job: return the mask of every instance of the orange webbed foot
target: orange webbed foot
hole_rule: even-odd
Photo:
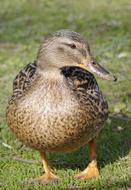
[[[36,178],[29,180],[34,183],[35,182],[46,184],[51,183],[57,182],[61,179],[59,177],[53,174],[52,170],[49,165],[46,157],[46,153],[44,152],[40,152],[41,158],[43,165],[43,167],[45,172],[42,176],[38,177],[37,176]]]
[[[46,184],[58,182],[60,179],[59,177],[55,175],[51,172],[50,173],[46,173],[41,176],[34,178],[29,181],[32,183],[39,183]]]
[[[97,163],[96,160],[93,160],[93,161],[89,163],[88,167],[83,171],[78,174],[75,175],[75,178],[78,179],[83,179],[84,180],[94,178],[98,178],[100,176],[99,171],[97,167]]]

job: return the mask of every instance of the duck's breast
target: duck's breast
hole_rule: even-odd
[[[91,127],[91,118],[88,110],[81,106],[80,103],[76,97],[68,87],[64,79],[60,79],[64,81],[53,81],[51,82],[47,80],[42,80],[38,81],[28,93],[13,104],[12,107],[10,105],[8,112],[8,122],[10,127],[16,134],[21,141],[30,146],[40,150],[57,151],[67,151],[75,149],[88,142],[92,138],[93,124]],[[94,136],[96,135],[94,131]]]

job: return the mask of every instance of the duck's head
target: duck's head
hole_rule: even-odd
[[[90,72],[95,74],[104,79],[116,81],[116,77],[108,71],[106,70],[95,61],[94,60],[90,52],[89,46],[80,34],[69,30],[61,30],[54,33],[47,37],[43,44],[41,46],[38,52],[37,59],[37,63],[38,67],[42,69],[46,69],[46,68],[50,69],[54,67],[56,68],[60,68],[68,66],[76,66],[84,69]]]

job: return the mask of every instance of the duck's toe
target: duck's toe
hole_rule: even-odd
[[[52,174],[54,173],[50,173],[48,174],[46,173],[41,176],[34,178],[29,181],[32,183],[39,183],[43,184],[54,183],[60,181],[60,178],[56,175]]]
[[[89,163],[88,167],[83,171],[75,175],[76,180],[77,179],[81,179],[85,180],[93,178],[98,178],[100,176],[99,171],[97,167],[97,165],[94,161],[90,163]]]

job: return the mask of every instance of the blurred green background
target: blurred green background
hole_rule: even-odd
[[[20,0],[5,0],[0,2],[0,144],[0,150],[1,154],[0,163],[0,185],[1,190],[13,190],[54,189],[105,189],[131,189],[131,155],[130,151],[131,139],[131,55],[131,1],[127,0],[80,0],[65,1],[63,0]],[[40,162],[38,161],[39,157],[38,153],[22,145],[15,137],[7,127],[5,119],[5,112],[8,99],[12,92],[12,82],[15,76],[22,67],[35,59],[39,45],[44,39],[47,34],[63,28],[67,28],[81,33],[86,38],[90,45],[93,56],[106,68],[112,71],[118,78],[118,82],[114,83],[97,78],[99,84],[109,104],[110,116],[106,123],[104,128],[99,137],[97,146],[98,160],[101,171],[101,180],[91,180],[86,182],[74,180],[73,175],[79,170],[84,168],[88,161],[88,151],[87,147],[82,148],[76,152],[69,154],[50,154],[49,157],[50,162],[56,173],[63,178],[61,182],[57,184],[47,185],[31,184],[25,183],[25,178],[42,174],[42,167]]]

